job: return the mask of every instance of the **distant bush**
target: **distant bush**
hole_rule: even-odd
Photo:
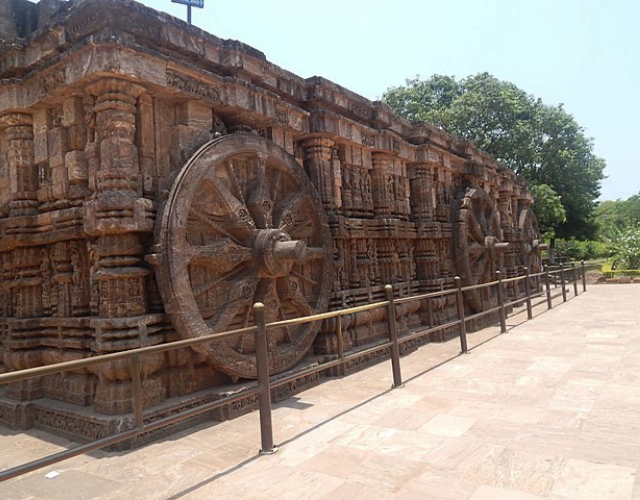
[[[640,225],[637,225],[614,231],[606,240],[606,244],[610,255],[616,260],[620,261],[626,269],[640,269]],[[621,268],[620,264],[616,267]]]
[[[609,249],[607,245],[599,241],[568,239],[570,240],[560,239],[556,239],[555,244],[555,249],[557,257],[566,260],[584,261],[606,257],[609,253]]]

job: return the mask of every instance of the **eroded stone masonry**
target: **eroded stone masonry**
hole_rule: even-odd
[[[393,284],[398,297],[451,287],[457,274],[465,285],[489,281],[500,268],[507,277],[539,268],[538,233],[527,186],[483,152],[426,124],[413,124],[394,115],[385,104],[369,101],[321,77],[301,78],[271,64],[261,52],[236,41],[224,40],[129,0],[43,0],[37,5],[24,0],[6,0],[0,5],[0,238],[0,371],[17,370],[223,331],[251,324],[250,306],[258,299],[266,304],[268,322],[383,299],[383,285]],[[17,429],[35,426],[78,437],[100,437],[131,422],[131,383],[128,363],[114,363],[90,369],[10,385],[0,392],[0,421]],[[255,376],[252,338],[143,358],[145,407],[151,419],[211,399]],[[336,351],[335,324],[327,323],[277,329],[269,337],[271,371],[275,374]],[[455,318],[454,297],[406,304],[398,308],[400,334]],[[343,320],[345,348],[366,346],[387,336],[383,308]],[[487,290],[465,294],[467,312],[479,312],[496,303]],[[220,419],[240,410],[248,401],[221,413]]]

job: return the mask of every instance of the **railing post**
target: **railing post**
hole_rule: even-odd
[[[502,274],[500,271],[496,271],[496,275],[498,282],[498,293],[499,313],[500,317],[501,333],[506,333],[506,314],[504,301],[503,290]]]
[[[431,297],[426,298],[427,304],[428,317],[429,325],[429,329],[433,328],[434,324],[433,317],[433,308],[432,304]]]
[[[572,276],[574,292],[574,296],[578,296],[578,284],[576,272],[576,268],[575,263],[572,262],[571,266],[572,268]]]
[[[342,318],[339,314],[336,318],[336,331],[337,341],[338,355],[339,359],[344,359],[344,340],[342,334]],[[345,364],[341,363],[339,366],[340,373],[343,377],[345,374]]]
[[[461,278],[457,276],[455,278],[455,284],[457,289],[456,298],[458,313],[460,324],[459,329],[461,348],[461,353],[464,354],[468,353],[467,341],[466,336],[466,323],[464,311],[464,302],[462,289]]]
[[[387,317],[389,329],[389,335],[391,343],[391,357],[393,380],[393,388],[397,388],[402,386],[402,380],[400,364],[399,348],[397,331],[396,316],[392,285],[388,284],[384,287],[387,303]]]
[[[547,301],[548,309],[552,309],[553,305],[552,304],[551,291],[550,282],[550,278],[548,266],[545,265],[544,269],[545,275],[545,279],[546,297]]]
[[[560,265],[560,270],[561,282],[562,292],[563,302],[567,302],[567,296],[565,283],[564,264],[562,261]]]
[[[519,282],[517,281],[512,281],[511,284],[512,282],[513,296],[514,300],[516,303],[517,304],[518,299],[519,301]]]
[[[527,308],[527,315],[529,320],[533,319],[532,304],[531,298],[530,283],[530,272],[528,267],[524,267],[525,275],[526,276],[525,281],[526,302]]]
[[[130,365],[132,377],[132,400],[136,424],[139,430],[144,427],[143,416],[142,391],[141,377],[142,367],[139,354],[133,354],[130,359]]]
[[[583,292],[586,292],[587,288],[586,272],[584,260],[581,263],[582,282],[583,288]]]
[[[264,303],[258,302],[253,305],[253,314],[256,327],[255,338],[256,362],[258,382],[259,410],[261,434],[261,445],[260,454],[271,454],[276,452],[278,448],[274,445],[273,438],[271,407],[270,380],[269,376],[268,355]]]

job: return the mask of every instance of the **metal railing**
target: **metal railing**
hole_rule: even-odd
[[[498,312],[501,334],[506,332],[507,309],[514,306],[526,304],[528,320],[533,318],[533,307],[546,302],[548,310],[553,307],[553,299],[562,296],[563,302],[567,302],[567,283],[573,283],[573,295],[578,295],[578,280],[582,278],[582,288],[586,292],[586,278],[584,262],[580,268],[560,266],[556,269],[545,268],[543,272],[532,274],[525,267],[523,275],[504,279],[500,272],[496,272],[496,281],[463,287],[459,277],[454,278],[455,288],[408,297],[394,298],[392,285],[385,285],[385,301],[298,318],[265,324],[264,304],[257,303],[253,305],[254,326],[195,338],[146,347],[0,374],[0,385],[26,380],[121,360],[129,360],[132,377],[132,402],[135,427],[127,430],[2,471],[0,477],[1,482],[82,454],[116,444],[199,415],[249,397],[258,397],[261,434],[261,454],[274,453],[277,449],[273,437],[271,405],[271,390],[301,378],[322,372],[335,367],[341,367],[341,373],[349,361],[389,349],[392,369],[393,389],[403,385],[400,361],[400,346],[408,342],[417,341],[433,333],[454,329],[457,325],[462,355],[468,353],[467,334],[467,322]],[[255,335],[257,378],[257,384],[221,398],[161,419],[145,423],[142,392],[142,355],[169,351],[252,333]],[[337,354],[335,358],[270,380],[268,364],[267,333],[268,329],[326,320],[335,318]],[[382,307],[386,308],[389,339],[369,347],[345,352],[341,317]],[[419,300],[426,301],[430,327],[398,336],[396,320],[396,305]],[[497,286],[497,305],[469,316],[465,316],[464,293]],[[431,300],[455,294],[457,319],[440,324],[434,325]],[[559,280],[561,291],[552,296],[552,277],[557,290]],[[524,297],[518,297],[518,289],[524,280]],[[505,293],[511,287],[514,300],[505,299]],[[543,297],[543,301],[533,304],[533,299]],[[543,278],[545,283],[544,289],[539,283]]]

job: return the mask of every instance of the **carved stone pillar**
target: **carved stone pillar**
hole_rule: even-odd
[[[389,174],[389,166],[391,162],[391,158],[387,153],[372,153],[372,165],[373,167],[371,177],[374,214],[375,218],[386,218],[390,217],[393,210],[395,208],[394,187]]]
[[[9,285],[12,290],[13,312],[13,316],[17,318],[37,318],[43,316],[42,289],[42,277],[40,273],[41,261],[41,251],[36,247],[30,248],[19,248],[12,251],[11,266],[13,268],[14,278]]]
[[[143,234],[153,232],[153,202],[143,197],[143,186],[138,145],[142,139],[136,127],[140,122],[138,99],[144,92],[144,87],[119,78],[104,78],[88,86],[87,91],[96,98],[89,112],[86,156],[89,168],[89,187],[93,192],[89,201],[85,202],[85,232],[96,239],[89,243],[84,266],[82,260],[85,256],[79,247],[75,256],[72,248],[69,253],[71,284],[82,279],[79,275],[74,278],[74,268],[89,269],[90,290],[76,289],[78,310],[88,308],[100,317],[90,323],[95,331],[94,351],[98,353],[111,352],[149,345],[148,324],[155,320],[148,313],[146,286],[149,271],[142,263],[144,253]],[[103,365],[92,370],[99,378],[95,391],[94,409],[100,413],[115,414],[130,411],[131,385],[129,370]],[[165,397],[164,389],[152,375],[160,366],[155,358],[143,361],[143,370],[148,377],[143,381],[146,401],[159,402]],[[142,147],[147,155],[147,145],[143,143]],[[85,294],[89,300],[81,299]]]
[[[342,180],[341,163],[335,151],[335,143],[331,140],[320,137],[316,137],[307,140],[302,143],[305,150],[305,167],[314,185],[319,193],[321,201],[326,211],[330,213],[334,213],[337,207],[341,207],[341,190]]]
[[[6,152],[6,161],[9,172],[9,184],[12,198],[9,204],[10,216],[32,215],[37,213],[39,203],[37,199],[38,175],[34,159],[34,146],[33,119],[29,113],[7,113],[0,117],[0,129],[4,129]]]
[[[92,185],[95,189],[94,198],[85,204],[86,212],[85,229],[88,234],[97,237],[97,265],[93,266],[91,279],[99,289],[99,316],[105,318],[138,316],[146,313],[145,283],[148,270],[140,265],[143,249],[140,239],[140,233],[153,231],[153,222],[149,215],[152,206],[151,201],[141,198],[142,190],[138,149],[135,144],[136,130],[137,97],[144,91],[143,87],[124,80],[113,78],[105,78],[88,86],[87,90],[97,98],[94,106],[95,118],[95,152],[97,169]]]
[[[427,164],[422,163],[409,166],[408,171],[410,186],[410,199],[412,219],[417,222],[429,222],[433,220],[434,202],[432,195],[432,183],[433,173],[431,167]]]

